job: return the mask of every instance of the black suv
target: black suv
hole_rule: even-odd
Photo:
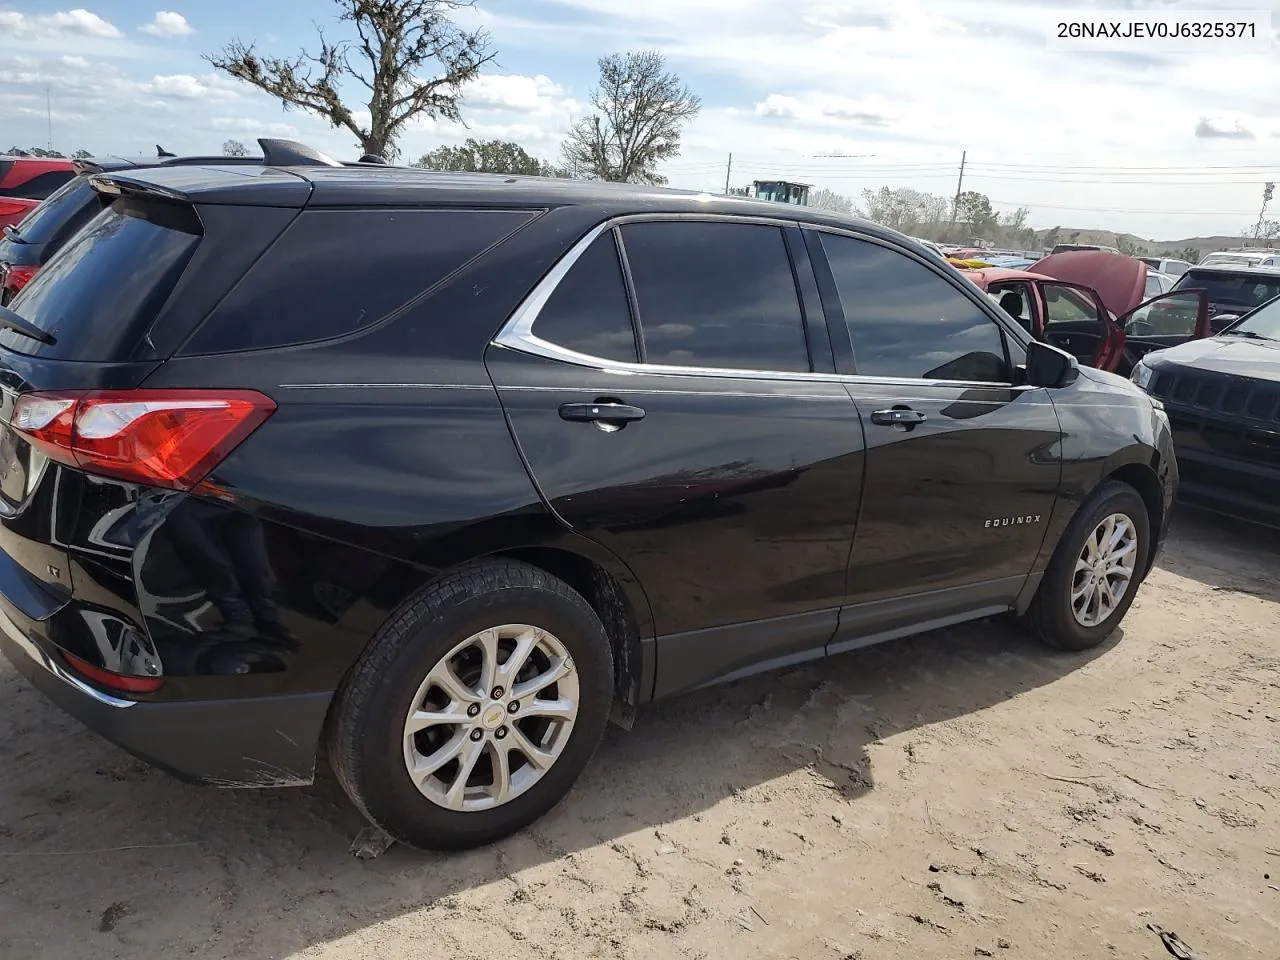
[[[1245,314],[1280,295],[1280,268],[1217,264],[1190,267],[1173,286],[1174,291],[1191,289],[1204,290],[1207,295],[1211,331],[1216,333],[1225,329]]]
[[[1214,337],[1147,354],[1133,370],[1133,380],[1165,403],[1170,417],[1182,480],[1180,494],[1186,502],[1242,519],[1280,527],[1280,370],[1280,301],[1278,297],[1247,313]]]
[[[610,717],[627,727],[643,702],[949,624],[1013,611],[1051,646],[1079,650],[1102,642],[1123,618],[1163,539],[1177,480],[1168,424],[1160,407],[1134,385],[1033,340],[964,278],[887,229],[812,209],[622,185],[395,168],[166,167],[92,178],[109,203],[0,314],[0,645],[29,680],[96,731],[179,776],[232,787],[310,782],[321,745],[359,808],[398,840],[430,848],[484,844],[531,822],[563,798],[590,758]]]

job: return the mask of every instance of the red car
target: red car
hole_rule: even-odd
[[[989,268],[961,271],[1037,338],[1072,353],[1082,364],[1127,376],[1138,359],[1147,352],[1211,335],[1206,291],[1190,289],[1173,291],[1144,300],[1148,267],[1141,261],[1116,253],[1095,250],[1062,252],[1044,258],[1025,270]]]
[[[75,171],[72,159],[0,156],[0,230],[10,225],[17,225],[45,198],[75,176]]]

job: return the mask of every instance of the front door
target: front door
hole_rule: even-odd
[[[1082,285],[1054,280],[1043,280],[1040,285],[1044,306],[1044,327],[1038,338],[1073,355],[1080,364],[1113,372],[1122,360],[1125,337],[1123,329],[1113,320],[1096,292]]]
[[[655,694],[665,695],[769,663],[794,662],[823,654],[845,598],[846,564],[860,505],[864,442],[857,411],[840,382],[814,374],[805,322],[814,321],[823,334],[816,355],[831,370],[830,348],[813,278],[801,243],[793,265],[784,236],[796,228],[704,217],[627,222],[592,241],[550,294],[527,332],[505,330],[486,358],[515,437],[544,499],[566,526],[606,547],[627,564],[649,596],[657,635]]]
[[[842,613],[840,634],[828,651],[844,650],[927,619],[938,623],[1008,609],[1022,591],[1041,546],[1059,488],[1060,469],[1055,449],[1062,438],[1058,418],[1046,390],[1015,385],[1014,364],[1021,362],[1021,345],[1002,329],[977,292],[964,289],[918,258],[868,238],[825,232],[817,234],[831,274],[818,259],[820,282],[832,284],[835,296],[826,296],[833,336],[850,338],[854,360],[845,382],[865,424],[867,459],[862,515],[855,538],[849,570],[850,605]]]
[[[1181,290],[1169,292],[1145,301],[1119,321],[1126,333],[1126,358],[1130,367],[1148,352],[1177,345],[1192,339],[1204,338],[1210,335],[1210,324],[1207,295],[1204,290]]]

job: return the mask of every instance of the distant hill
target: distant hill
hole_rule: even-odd
[[[1096,229],[1081,229],[1064,226],[1036,232],[1037,241],[1045,246],[1051,246],[1047,239],[1056,229],[1057,237],[1056,242],[1095,244],[1125,249],[1131,246],[1146,251],[1146,255],[1157,256],[1172,256],[1180,254],[1189,247],[1199,252],[1196,260],[1210,252],[1246,245],[1239,236],[1213,236],[1161,241],[1130,234]]]

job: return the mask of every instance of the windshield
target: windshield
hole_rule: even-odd
[[[16,228],[18,241],[29,244],[44,244],[65,230],[84,225],[99,209],[97,197],[85,177],[78,177],[65,184],[46,199]]]
[[[1177,290],[1190,289],[1204,289],[1210,302],[1219,305],[1231,305],[1233,312],[1244,313],[1280,295],[1280,275],[1218,273],[1193,269],[1182,276],[1173,288]]]
[[[1280,341],[1280,300],[1274,300],[1259,309],[1247,318],[1223,334],[1225,336],[1249,336]]]

